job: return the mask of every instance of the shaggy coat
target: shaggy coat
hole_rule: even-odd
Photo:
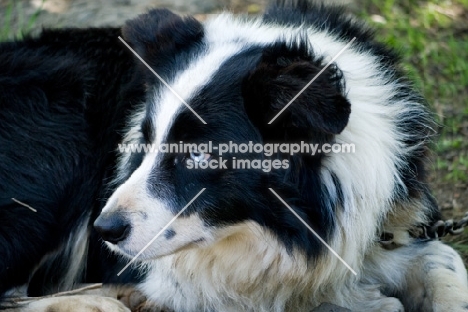
[[[123,38],[154,72],[142,65],[140,69],[146,83],[146,99],[132,116],[123,143],[127,145],[149,144],[154,147],[183,142],[253,144],[311,142],[319,144],[353,143],[355,153],[277,154],[270,156],[232,151],[222,156],[230,161],[238,158],[287,161],[289,167],[270,171],[237,168],[194,170],[188,164],[219,159],[219,151],[164,153],[159,148],[146,153],[122,153],[115,183],[118,187],[109,199],[95,225],[111,249],[128,257],[136,257],[146,275],[139,287],[156,304],[177,311],[307,311],[323,302],[330,302],[358,311],[457,311],[468,310],[467,274],[461,260],[454,250],[438,241],[423,241],[413,235],[417,228],[431,223],[440,216],[425,180],[425,164],[433,123],[424,101],[401,72],[397,55],[375,40],[367,28],[346,15],[343,10],[300,1],[294,4],[279,2],[259,18],[249,19],[225,13],[201,23],[190,17],[180,17],[166,10],[154,10],[126,23],[123,29]],[[315,77],[314,82],[273,122],[268,122]],[[381,244],[381,236],[393,236],[391,247]]]
[[[401,72],[397,55],[374,39],[371,31],[339,9],[300,1],[279,1],[258,18],[237,17],[227,13],[209,19],[203,24],[191,17],[181,17],[167,10],[152,10],[117,29],[70,29],[45,31],[39,36],[0,45],[0,294],[10,294],[24,284],[28,294],[36,296],[72,288],[76,282],[134,282],[156,307],[179,311],[308,311],[326,301],[358,311],[468,311],[467,275],[459,254],[439,241],[425,241],[415,235],[419,227],[429,225],[439,218],[439,212],[425,181],[425,164],[434,124],[423,99]],[[129,146],[159,146],[182,143],[289,144],[304,142],[320,146],[352,143],[356,147],[353,153],[248,153],[192,150],[167,153],[157,149],[132,150]],[[287,164],[272,170],[233,167],[234,159]],[[191,170],[189,164],[207,162],[225,159],[227,168]],[[392,237],[391,245],[383,244],[382,238]],[[126,269],[126,264],[135,256],[137,261]],[[139,56],[134,58],[125,43]]]

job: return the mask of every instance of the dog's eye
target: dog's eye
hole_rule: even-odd
[[[193,161],[198,162],[207,161],[211,156],[210,154],[201,152],[190,152],[190,157]]]

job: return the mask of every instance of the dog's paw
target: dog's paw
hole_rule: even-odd
[[[397,312],[404,312],[405,310],[401,301],[396,298],[386,298],[381,300],[383,301],[382,307],[380,311]]]
[[[137,308],[144,304],[147,300],[146,296],[144,295],[139,291],[133,288],[121,288],[117,290],[116,298],[120,301],[127,307],[131,309],[131,311],[137,311]]]
[[[139,291],[133,288],[120,288],[117,294],[117,299],[120,301],[133,312],[173,312],[173,311],[154,304],[148,301],[146,297]]]
[[[125,305],[114,298],[90,295],[76,295],[74,296],[69,296],[46,298],[38,300],[28,304],[21,312],[93,312],[97,311],[106,312],[131,312]]]
[[[146,302],[139,305],[139,306],[134,309],[132,309],[132,312],[175,312],[172,310],[168,309],[157,306],[149,303],[150,302]]]
[[[468,312],[468,297],[467,300],[454,300],[450,301],[446,300],[442,301],[442,300],[435,303],[434,303],[433,307],[433,311],[436,312],[444,312],[448,311],[459,312]]]

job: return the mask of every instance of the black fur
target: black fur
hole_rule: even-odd
[[[106,196],[103,186],[113,174],[115,163],[115,148],[122,134],[126,116],[143,95],[142,85],[133,79],[134,61],[118,40],[120,29],[64,29],[43,32],[40,36],[26,39],[20,42],[9,42],[0,44],[0,243],[0,294],[12,287],[30,282],[28,293],[35,296],[60,290],[63,278],[76,256],[63,249],[68,240],[74,241],[72,234],[82,227],[87,227],[98,214]],[[87,271],[88,280],[102,280],[100,265],[90,261]],[[100,245],[96,237],[94,246],[90,246],[91,253],[101,254]],[[38,211],[34,212],[12,200],[14,198],[31,206]],[[81,277],[85,278],[85,264],[81,268]]]
[[[193,18],[182,18],[166,10],[153,10],[125,24],[124,29],[72,29],[45,31],[38,37],[0,44],[0,215],[0,295],[15,286],[29,283],[28,294],[36,296],[63,290],[64,277],[76,256],[66,246],[80,228],[89,228],[118,184],[124,182],[141,163],[144,154],[134,152],[120,176],[116,177],[116,148],[126,131],[126,121],[142,103],[146,103],[146,115],[141,124],[141,143],[151,143],[155,137],[154,115],[159,105],[153,101],[154,91],[164,87],[160,80],[127,50],[117,38],[121,35],[163,79],[171,83],[179,72],[187,68],[194,57],[206,51],[203,26]],[[204,125],[187,109],[177,115],[165,143],[212,141],[218,143],[232,141],[239,143],[295,143],[302,141],[321,144],[334,143],[335,137],[347,126],[352,109],[340,69],[333,64],[271,125],[266,124],[324,67],[324,60],[310,49],[305,35],[295,46],[281,41],[265,46],[253,44],[224,62],[206,85],[187,101],[209,125]],[[327,242],[337,230],[336,213],[346,204],[338,176],[331,173],[333,191],[326,188],[320,172],[327,155],[261,155],[262,159],[289,160],[289,169],[266,172],[260,170],[188,170],[184,164],[189,154],[165,154],[146,180],[146,189],[153,198],[164,200],[175,215],[204,187],[208,189],[183,214],[197,213],[207,226],[226,226],[249,220],[254,221],[276,235],[290,252],[296,246],[311,258],[319,258],[324,246],[267,188],[272,188]],[[305,23],[326,31],[337,40],[347,42],[356,36],[356,47],[376,57],[389,79],[403,81],[395,96],[416,103],[424,102],[400,73],[395,54],[374,41],[370,31],[344,14],[342,9],[311,5],[306,1],[279,1],[263,17],[264,22],[296,26]],[[431,135],[430,115],[421,107],[409,114],[403,111],[395,127],[413,133],[401,142],[414,148],[397,169],[405,187],[395,187],[394,204],[402,204],[416,199],[427,205],[430,218],[438,218],[437,206],[425,184],[424,163],[427,156],[426,141]],[[137,280],[130,269],[120,280],[115,273],[125,265],[101,246],[102,241],[92,231],[87,259],[71,282],[128,282]],[[175,230],[168,229],[165,234],[166,239],[177,239]],[[11,199],[19,200],[35,208],[35,213]],[[258,154],[242,154],[243,159],[258,159]],[[222,156],[229,159],[238,156],[233,153]],[[430,262],[426,270],[433,269]]]
[[[350,105],[343,93],[343,84],[340,71],[332,66],[319,76],[313,88],[308,88],[295,104],[270,126],[266,123],[323,68],[322,60],[311,55],[304,45],[289,47],[282,42],[269,47],[252,47],[233,57],[223,64],[209,83],[190,99],[185,99],[205,119],[209,126],[204,125],[189,111],[182,111],[176,119],[167,138],[168,143],[186,142],[197,143],[202,138],[207,141],[245,143],[251,141],[255,144],[279,142],[292,143],[302,141],[321,143],[333,143],[333,134],[339,133],[346,126],[350,112]],[[335,209],[338,199],[331,197],[321,183],[319,172],[322,155],[290,157],[291,166],[288,170],[266,173],[260,170],[236,170],[227,172],[223,170],[188,170],[183,164],[188,155],[166,154],[160,167],[154,169],[148,181],[148,190],[154,197],[177,199],[170,201],[177,204],[173,207],[175,213],[200,191],[200,187],[207,187],[202,199],[192,204],[183,214],[187,215],[196,212],[210,225],[223,225],[232,224],[245,220],[253,220],[272,231],[290,248],[295,245],[306,251],[309,256],[318,256],[323,246],[317,239],[267,188],[270,187],[278,191],[315,230],[322,238],[333,234]],[[242,159],[256,159],[258,155],[242,154]],[[239,155],[225,153],[224,158],[231,159]],[[270,159],[285,159],[280,155],[275,155]],[[235,195],[234,190],[243,194],[241,198]]]
[[[385,69],[385,74],[390,81],[399,81],[400,85],[395,95],[395,99],[405,99],[409,102],[420,103],[427,107],[425,99],[414,89],[400,66],[400,57],[395,51],[390,49],[383,44],[375,40],[374,31],[348,14],[345,7],[324,5],[305,0],[277,0],[264,15],[264,21],[278,23],[282,25],[291,25],[298,26],[302,24],[311,25],[318,29],[326,31],[336,36],[337,40],[348,42],[354,38],[361,49],[375,56],[381,67]],[[429,219],[431,223],[441,219],[441,215],[436,202],[427,186],[426,166],[429,155],[429,142],[435,135],[435,125],[433,116],[427,111],[420,110],[417,114],[410,114],[402,112],[398,119],[397,127],[401,129],[403,133],[413,134],[403,140],[405,145],[414,147],[412,155],[406,159],[405,165],[398,168],[400,176],[407,190],[395,188],[395,202],[408,200],[412,198],[421,198],[427,205],[429,212]]]

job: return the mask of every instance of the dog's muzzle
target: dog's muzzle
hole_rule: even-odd
[[[125,240],[128,236],[130,232],[131,228],[129,221],[125,219],[122,215],[114,213],[107,213],[103,212],[94,222],[94,226],[98,233],[101,235],[102,239],[113,244],[116,244],[121,241]]]

